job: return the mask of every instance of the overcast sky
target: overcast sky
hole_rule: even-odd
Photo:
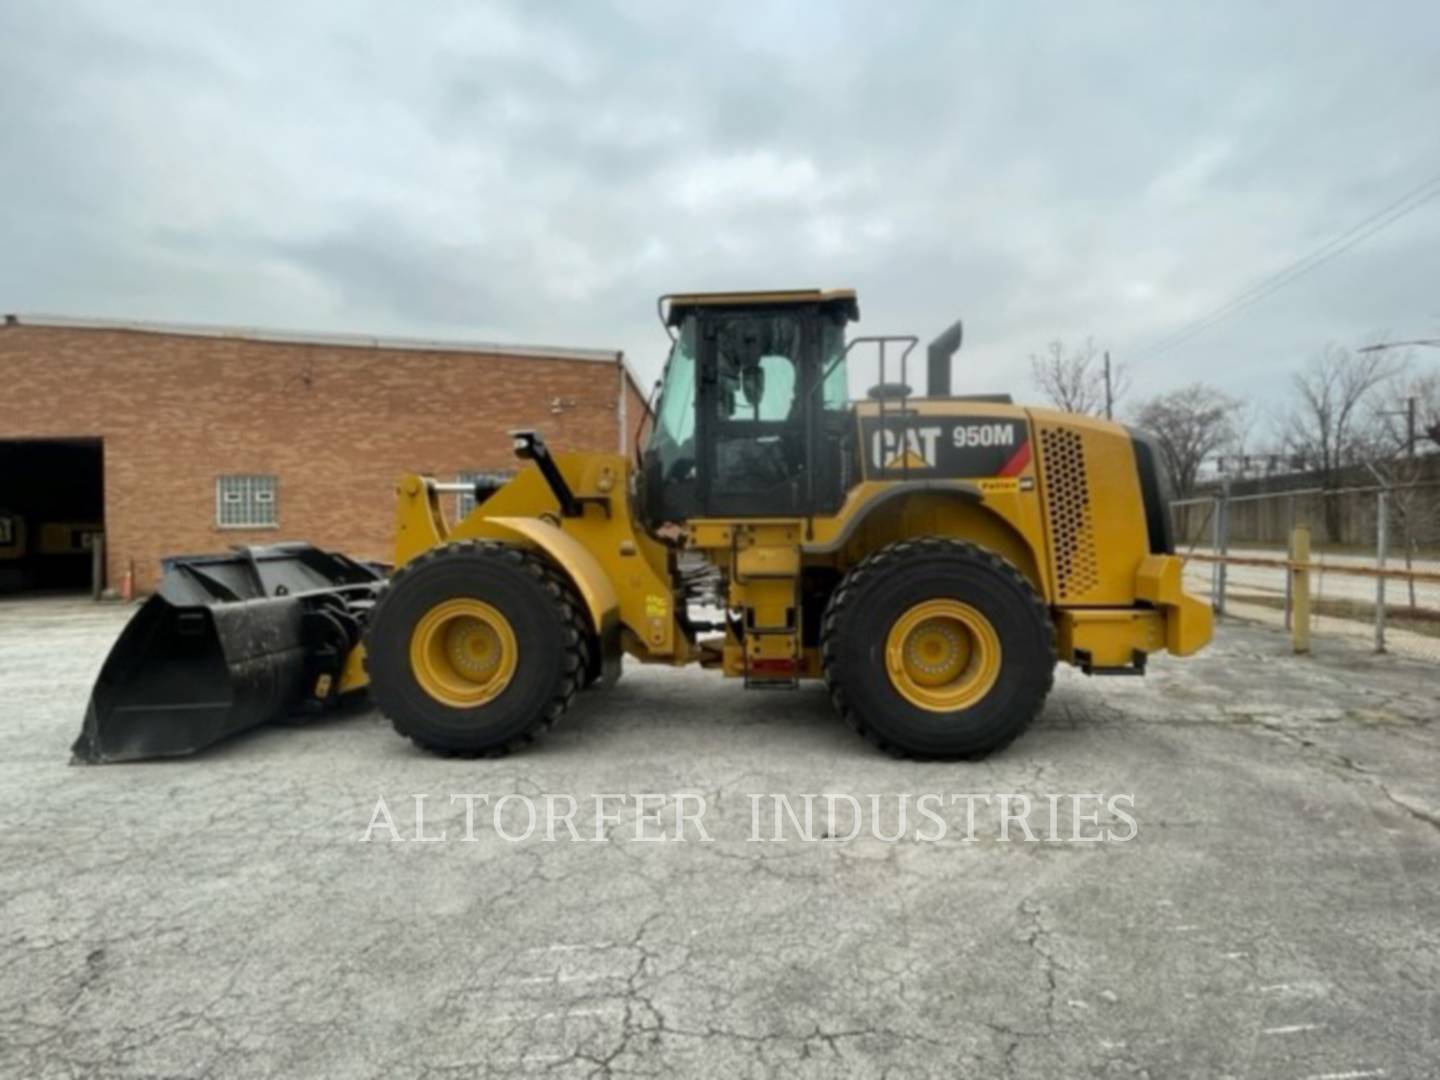
[[[1237,317],[1162,356],[1143,360],[1146,347],[1440,173],[1440,3],[1150,4],[1139,5],[913,3],[617,4],[0,2],[0,310],[623,348],[645,378],[658,375],[666,341],[653,317],[655,294],[669,290],[841,286],[860,289],[864,333],[913,332],[927,339],[959,314],[968,322],[958,386],[1029,395],[1027,357],[1051,339],[1094,339],[1135,364],[1137,397],[1201,377],[1249,399],[1278,400],[1289,371],[1326,341],[1440,334],[1440,198]]]

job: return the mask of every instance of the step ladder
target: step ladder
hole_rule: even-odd
[[[757,524],[737,527],[732,534],[730,602],[742,610],[743,649],[742,683],[746,689],[797,689],[803,665],[801,630],[800,557],[798,526],[791,524]]]

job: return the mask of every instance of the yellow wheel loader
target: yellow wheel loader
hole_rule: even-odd
[[[925,397],[909,387],[914,337],[845,337],[859,307],[850,290],[662,296],[659,313],[673,342],[647,437],[635,455],[550,452],[537,432],[513,432],[515,453],[526,464],[510,482],[476,491],[476,507],[463,521],[447,522],[439,500],[454,487],[414,474],[399,481],[393,574],[299,544],[172,561],[160,590],[122,635],[99,678],[75,756],[82,761],[109,761],[187,753],[247,726],[326,708],[363,686],[399,732],[431,751],[467,755],[507,752],[543,734],[586,685],[614,683],[625,655],[645,664],[713,666],[750,689],[786,689],[823,678],[838,713],[864,737],[891,753],[926,758],[975,757],[1009,744],[1042,708],[1058,659],[1092,674],[1142,674],[1151,653],[1192,654],[1211,639],[1210,608],[1183,593],[1160,459],[1149,437],[1108,421],[1015,405],[1004,395],[951,396],[950,365],[962,335],[958,322],[928,347]],[[878,381],[858,403],[847,392],[861,350],[878,360]]]

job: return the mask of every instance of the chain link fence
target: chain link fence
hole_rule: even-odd
[[[1382,651],[1440,660],[1440,482],[1234,494],[1226,483],[1211,495],[1172,502],[1178,552],[1187,557],[1186,586],[1194,595],[1208,597],[1217,613],[1294,630],[1297,580],[1308,577],[1309,629],[1315,638],[1348,638]],[[1293,546],[1298,529],[1309,533],[1308,575],[1297,575]]]

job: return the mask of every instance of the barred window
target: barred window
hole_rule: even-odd
[[[470,489],[457,495],[456,520],[462,520],[474,510],[476,503],[474,492],[474,485],[483,484],[487,486],[500,487],[514,477],[514,471],[492,470],[491,471],[461,472],[457,479],[459,483],[470,485]]]
[[[265,528],[278,526],[277,485],[275,475],[220,475],[216,480],[216,524],[222,528]]]

